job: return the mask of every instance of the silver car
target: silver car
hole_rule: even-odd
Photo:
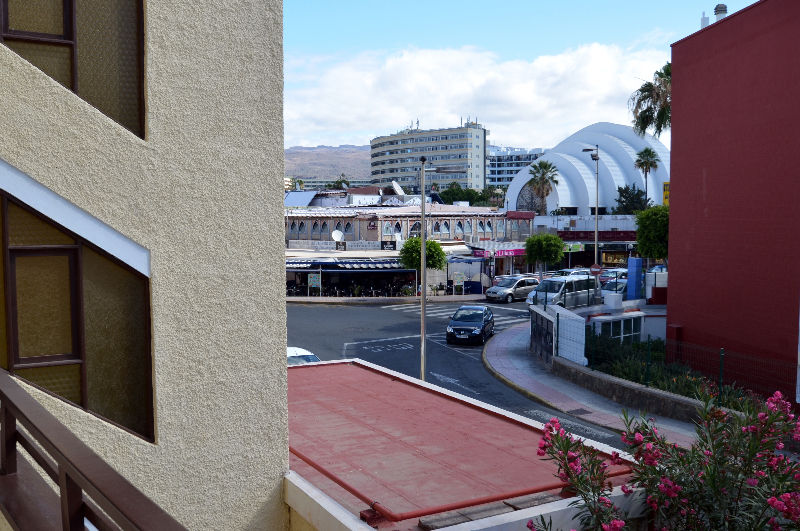
[[[543,281],[536,289],[529,294],[526,300],[527,304],[541,304],[556,305],[568,308],[591,305],[597,303],[600,298],[599,286],[597,282],[597,277],[589,275],[570,275],[568,276],[554,277]]]
[[[526,276],[515,276],[511,277],[506,277],[500,280],[497,284],[486,291],[486,298],[490,301],[503,301],[510,303],[516,300],[525,299],[530,292],[539,284],[539,280],[535,278]]]

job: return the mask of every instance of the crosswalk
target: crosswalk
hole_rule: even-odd
[[[511,311],[503,309],[504,313],[500,315],[496,310],[494,313],[496,333],[516,324],[529,321],[529,317],[526,311]],[[448,319],[461,305],[434,304],[426,307],[426,317]],[[388,305],[382,306],[382,308],[397,312],[419,315],[420,311],[420,307],[419,303],[412,303],[410,304]]]

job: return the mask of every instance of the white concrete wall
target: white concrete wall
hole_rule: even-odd
[[[547,305],[547,313],[553,318],[558,330],[558,342],[557,351],[559,356],[584,366],[588,365],[588,361],[585,355],[585,319],[571,311],[556,305]]]

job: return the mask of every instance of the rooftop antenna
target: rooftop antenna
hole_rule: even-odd
[[[416,124],[416,128],[419,129],[419,120],[417,117]]]

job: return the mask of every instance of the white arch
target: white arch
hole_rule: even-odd
[[[669,180],[670,154],[666,147],[651,135],[638,136],[630,126],[601,122],[589,126],[571,135],[542,156],[539,160],[548,160],[557,166],[559,183],[547,199],[547,210],[551,211],[557,207],[576,207],[580,215],[587,215],[595,202],[595,165],[591,159],[591,153],[581,150],[599,146],[599,205],[610,210],[615,205],[618,187],[635,184],[638,188],[645,189],[643,175],[634,166],[637,152],[647,146],[655,150],[661,160],[658,168],[649,174],[647,186],[649,198],[657,205],[662,203],[662,185]],[[520,193],[530,179],[529,167],[519,171],[507,190],[508,210],[516,210]]]

